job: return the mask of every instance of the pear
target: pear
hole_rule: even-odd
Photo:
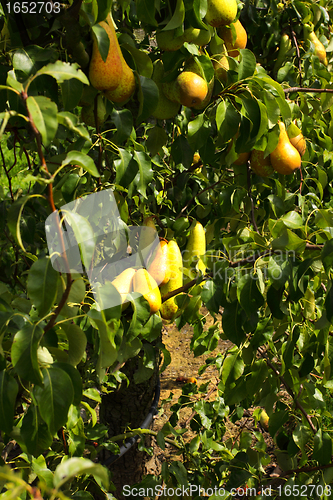
[[[153,72],[152,79],[156,84],[158,88],[159,92],[159,98],[157,106],[152,114],[155,118],[163,120],[173,118],[178,112],[181,104],[177,102],[173,102],[165,97],[163,90],[163,86],[161,82],[163,78],[164,74],[164,68],[163,61],[160,59],[154,62],[154,67]]]
[[[184,40],[182,36],[178,37],[175,37],[174,34],[175,30],[169,30],[165,31],[159,31],[156,35],[156,40],[157,44],[161,51],[165,52],[166,51],[175,51],[179,49],[183,46],[184,42]]]
[[[210,42],[211,38],[211,33],[209,29],[205,30],[206,29],[200,29],[192,27],[188,27],[190,28],[185,29],[184,33],[182,36],[184,42],[193,43],[199,46],[204,46],[208,44]]]
[[[202,77],[191,71],[184,71],[178,75],[177,79],[173,82],[167,83],[163,83],[162,86],[165,96],[173,102],[178,102],[184,106],[191,107],[202,104],[208,93],[208,86],[206,82]]]
[[[105,63],[103,60],[99,51],[97,40],[94,34],[93,37],[93,46],[92,55],[89,67],[89,78],[92,86],[98,90],[113,90],[117,88],[121,80],[123,69],[118,41],[114,27],[109,25],[107,22],[103,21],[98,24],[104,28],[107,33],[110,42],[108,54]]]
[[[291,143],[298,151],[301,156],[305,155],[306,149],[306,142],[302,133],[300,129],[293,123],[291,123],[287,131],[288,136]]]
[[[137,292],[143,295],[143,296],[148,302],[150,306],[150,313],[153,314],[157,312],[160,308],[162,303],[161,300],[161,294],[157,284],[153,277],[149,273],[146,269],[140,269],[136,271],[133,277],[133,292]]]
[[[128,268],[118,275],[111,283],[117,290],[121,296],[122,302],[122,310],[126,309],[129,304],[127,300],[127,294],[132,291],[132,281],[137,269],[132,268]]]
[[[218,29],[218,36],[223,39],[227,49],[228,55],[232,57],[237,57],[239,54],[239,49],[245,49],[247,42],[247,35],[246,31],[240,21],[236,20],[235,22],[231,23],[230,27],[226,26],[223,26]],[[234,31],[235,33],[235,39],[234,36]]]
[[[272,167],[269,155],[265,158],[264,157],[264,152],[259,150],[258,150],[253,149],[251,153],[250,162],[251,168],[253,172],[262,177],[267,177],[271,175],[274,171],[273,167]]]
[[[268,431],[269,427],[269,417],[264,408],[261,412],[260,417],[260,423],[264,430]]]
[[[205,19],[211,26],[216,27],[227,25],[233,22],[236,16],[237,12],[237,4],[236,0],[207,0],[207,11]]]
[[[88,106],[83,106],[81,112],[81,119],[85,124],[89,126],[96,127],[94,109],[94,104]],[[103,98],[99,95],[97,98],[97,123],[99,127],[103,124],[105,120],[107,115],[105,106],[103,100]]]
[[[98,93],[98,91],[93,87],[88,85],[84,85],[79,103],[79,106],[86,107],[93,105],[94,101],[95,98]]]
[[[156,250],[154,258],[151,264],[149,265],[148,270],[149,274],[153,277],[159,286],[165,284],[169,281],[170,277],[170,271],[168,261],[168,252],[167,241],[161,240],[159,245]]]
[[[229,62],[227,57],[223,54],[219,54],[214,56],[213,56],[212,60],[214,69],[215,71],[215,77],[219,80],[225,83],[226,83],[227,79],[227,73],[229,69]]]
[[[233,165],[242,165],[246,163],[249,160],[250,156],[251,153],[249,152],[242,152],[244,153],[240,153],[238,157],[233,163]]]
[[[328,61],[326,55],[326,50],[323,44],[322,44],[313,30],[313,26],[308,25],[310,24],[305,24],[303,28],[304,28],[304,36],[305,40],[306,40],[313,43],[315,49],[314,53],[319,59],[322,64],[327,65]]]
[[[183,266],[182,255],[178,245],[176,241],[173,240],[169,241],[167,246],[168,252],[168,257],[170,276],[168,283],[162,285],[160,290],[162,297],[168,293],[177,289],[183,286],[183,272],[182,270]],[[178,310],[178,307],[175,301],[175,297],[172,297],[164,302],[163,302],[160,310],[162,318],[170,320],[175,316]]]
[[[190,58],[186,63],[185,62],[184,71],[192,72],[204,79],[204,73],[201,67],[195,58]],[[204,109],[210,102],[212,95],[214,87],[214,77],[213,77],[208,84],[208,91],[206,96],[203,101],[200,102],[192,106],[195,109]]]
[[[202,260],[199,256],[205,255],[206,251],[206,238],[205,231],[201,223],[195,220],[193,220],[190,228],[190,232],[185,252],[184,253],[184,266],[190,270],[189,277],[185,277],[185,281],[189,281],[196,278],[197,274],[197,271],[191,267],[193,261],[198,260],[197,266],[199,270],[205,273],[206,267]]]
[[[153,217],[149,216],[143,220],[143,227],[140,228],[140,234],[139,238],[136,265],[142,267],[146,267],[150,254],[154,249],[156,253],[156,243],[159,244],[158,237]],[[155,248],[152,247],[155,242]]]
[[[109,90],[104,93],[107,99],[113,102],[120,103],[124,103],[132,96],[134,92],[136,87],[136,83],[134,74],[131,68],[127,64],[124,58],[122,56],[123,66],[123,73],[119,84],[116,89],[111,91]]]
[[[270,155],[270,159],[273,169],[279,173],[286,175],[294,173],[294,171],[301,167],[301,157],[299,153],[295,147],[291,144],[286,131],[285,126],[283,122],[279,122],[280,134],[278,144],[274,151]]]
[[[278,55],[273,70],[276,74],[285,61],[287,53],[292,49],[292,43],[288,35],[289,34],[284,33],[281,37]]]

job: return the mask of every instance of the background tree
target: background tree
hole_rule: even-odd
[[[112,498],[108,470],[100,464],[106,452],[116,453],[124,438],[139,434],[154,435],[154,430],[136,430],[141,414],[132,422],[127,415],[109,417],[117,389],[129,382],[131,397],[148,391],[140,410],[145,415],[153,396],[162,351],[165,365],[170,357],[161,340],[162,321],[159,313],[151,315],[148,300],[131,296],[131,307],[123,311],[119,306],[99,311],[86,273],[58,272],[51,265],[45,234],[45,220],[55,210],[85,194],[113,190],[123,226],[142,226],[145,217],[154,216],[161,238],[174,239],[185,253],[193,219],[204,226],[207,251],[184,265],[185,285],[174,294],[178,308],[177,327],[193,324],[192,348],[195,355],[212,352],[221,336],[234,344],[224,353],[207,359],[205,367],[215,365],[221,377],[213,397],[206,398],[207,386],[187,383],[169,421],[155,438],[163,450],[166,441],[180,450],[183,460],[163,464],[160,475],[143,477],[142,485],[199,485],[204,488],[225,488],[224,499],[232,496],[232,488],[272,486],[271,498],[298,496],[297,485],[314,486],[301,491],[309,498],[329,498],[332,479],[331,398],[332,318],[332,194],[331,0],[238,1],[237,17],[247,32],[247,46],[230,55],[223,45],[220,28],[206,25],[207,1],[104,0],[33,3],[1,0],[0,134],[1,144],[0,380],[0,419],[3,453],[0,475],[3,498]],[[281,163],[280,121],[288,128],[295,121],[307,141],[301,165]],[[242,430],[235,440],[224,440],[227,421],[238,422],[249,408],[267,429],[274,442],[274,460],[268,453],[261,429]],[[116,242],[101,238],[81,257],[85,266],[102,264],[117,252]],[[112,63],[123,78],[106,90],[90,64],[95,57],[96,68],[103,68],[113,42]],[[181,407],[194,407],[188,425],[196,435],[187,443],[186,430],[177,426]],[[74,227],[78,241],[92,232],[87,217]],[[272,461],[279,463],[281,475],[273,481],[265,472]],[[215,322],[207,330],[200,309],[204,303]],[[240,156],[255,149],[261,153],[259,164]],[[108,294],[120,298],[112,284]],[[193,94],[199,85],[208,91]],[[275,170],[266,170],[269,157]],[[237,40],[234,26],[231,41]],[[133,481],[139,480],[133,469]]]

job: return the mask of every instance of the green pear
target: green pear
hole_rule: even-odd
[[[182,270],[183,266],[182,255],[178,245],[176,241],[172,240],[169,241],[167,246],[168,256],[169,270],[170,276],[169,280],[166,284],[162,285],[160,289],[162,297],[168,293],[178,289],[183,286],[183,272]],[[170,320],[174,318],[178,311],[178,307],[175,301],[175,297],[172,297],[164,302],[163,302],[160,310],[162,318]]]
[[[89,126],[96,127],[95,117],[94,110],[94,104],[88,106],[83,106],[81,112],[81,119],[85,124]],[[103,98],[99,95],[97,98],[97,124],[99,127],[103,124],[105,120],[107,115],[105,106],[103,100]]]
[[[185,268],[189,269],[190,272],[188,277],[185,278],[185,282],[196,278],[198,272],[192,266],[193,261],[197,261],[197,268],[205,274],[206,267],[201,258],[206,252],[206,238],[205,231],[201,223],[195,220],[193,220],[190,228],[190,232],[185,252],[183,258]]]
[[[237,4],[236,0],[207,0],[207,11],[205,19],[211,26],[216,27],[227,25],[233,22],[237,14]]]
[[[159,31],[156,35],[156,40],[157,44],[161,51],[165,52],[166,51],[175,51],[179,49],[183,46],[184,42],[183,36],[177,37],[174,36],[175,30],[168,30],[166,31]]]
[[[212,60],[215,73],[215,77],[222,82],[226,83],[227,82],[229,66],[229,62],[227,57],[223,54],[217,54],[212,57]]]
[[[123,71],[120,49],[114,27],[110,25],[107,22],[103,21],[98,24],[104,28],[108,36],[110,44],[109,45],[109,49],[106,61],[103,61],[102,57],[99,51],[97,39],[93,33],[93,46],[92,55],[89,67],[89,78],[92,86],[98,90],[114,90],[120,83]]]
[[[190,28],[185,29],[184,33],[182,36],[184,42],[193,43],[199,46],[204,46],[208,44],[210,42],[211,38],[211,32],[209,29],[205,30],[206,29],[200,29],[192,27],[188,27]]]
[[[292,48],[292,43],[288,35],[289,34],[284,33],[281,37],[278,55],[273,69],[274,73],[277,73],[281,66],[285,63],[286,59],[286,56],[288,53]]]
[[[159,98],[157,106],[151,115],[158,119],[164,120],[172,118],[178,113],[180,106],[180,102],[174,102],[168,99],[164,94],[163,89],[162,80],[164,76],[164,67],[163,63],[161,59],[154,61],[154,67],[153,72],[152,79],[156,84],[158,88],[159,92]]]
[[[88,107],[94,104],[94,100],[98,92],[94,87],[88,85],[84,85],[79,103],[79,106],[84,106]]]
[[[160,308],[162,303],[161,300],[161,294],[157,284],[153,277],[149,273],[146,269],[140,269],[136,271],[133,277],[133,292],[141,293],[148,302],[150,306],[150,313],[153,314],[157,312]]]

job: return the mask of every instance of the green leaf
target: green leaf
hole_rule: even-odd
[[[325,308],[328,321],[331,321],[329,322],[333,323],[333,287],[332,284],[329,290],[326,295],[325,302]]]
[[[15,334],[11,350],[12,362],[16,372],[22,379],[27,380],[35,384],[42,384],[42,379],[38,364],[37,350],[43,334],[42,328],[38,325],[27,324]]]
[[[109,51],[110,44],[110,40],[108,35],[104,27],[99,24],[95,24],[92,28],[93,35],[95,36],[100,54],[104,62],[106,61]]]
[[[211,131],[207,120],[205,120],[204,114],[201,114],[193,120],[189,122],[188,127],[188,141],[193,151],[199,150],[204,145],[208,138],[211,133]],[[193,161],[193,155],[192,158]]]
[[[151,182],[153,178],[153,171],[151,167],[151,161],[147,153],[138,151],[134,151],[134,158],[138,166],[138,172],[134,180],[134,184],[135,184],[139,193],[145,198],[147,198],[146,190],[148,186]]]
[[[127,140],[130,136],[132,132],[133,128],[133,118],[132,114],[127,108],[118,110],[114,108],[111,114],[111,119],[116,127],[116,133],[113,135],[112,140],[115,144],[120,144]]]
[[[32,301],[41,317],[45,316],[51,309],[55,301],[59,274],[52,266],[51,259],[48,257],[44,257],[34,262],[29,271],[27,283],[27,290],[28,296]]]
[[[159,99],[159,91],[157,86],[155,82],[149,78],[141,75],[139,77],[139,88],[138,92],[139,108],[137,119],[137,125],[147,120],[148,118],[153,112],[157,106]]]
[[[64,108],[65,111],[70,111],[74,109],[78,105],[82,95],[83,85],[81,81],[76,79],[72,79],[64,81],[61,85],[61,89]]]
[[[253,76],[254,73],[256,68],[256,59],[253,53],[248,49],[241,49],[239,50],[241,57],[241,59],[238,70],[238,79],[240,80]]]
[[[240,304],[245,311],[249,317],[256,311],[264,304],[264,298],[258,288],[257,283],[258,279],[254,275],[250,274],[245,274],[239,278],[237,285],[237,296]]]
[[[123,187],[127,187],[131,184],[138,172],[138,164],[135,160],[130,152],[125,149],[118,148],[118,152],[120,159],[113,161],[116,169],[116,184]]]
[[[82,396],[82,381],[80,372],[72,365],[68,363],[59,363],[57,362],[52,365],[53,368],[58,368],[62,370],[67,373],[71,380],[74,392],[72,404],[75,406],[79,406],[81,402]]]
[[[33,457],[32,460],[32,472],[36,474],[41,482],[46,484],[47,487],[52,488],[53,484],[53,474],[51,470],[47,467],[46,461],[43,455],[41,455],[37,458]]]
[[[244,364],[243,360],[239,351],[227,355],[223,364],[222,369],[221,379],[224,385],[228,383],[231,383],[240,378],[243,373],[244,369]]]
[[[120,46],[125,48],[132,56],[136,66],[136,68],[139,74],[147,78],[151,78],[153,71],[153,64],[151,59],[148,54],[127,43],[125,43]]]
[[[154,157],[162,148],[166,144],[168,140],[168,136],[163,128],[158,126],[154,126],[156,127],[149,129],[148,134],[147,132],[148,137],[146,141],[146,146],[148,150],[152,157]]]
[[[92,309],[87,313],[94,328],[98,329],[100,343],[99,350],[99,355],[96,368],[97,373],[101,380],[105,373],[105,369],[112,365],[117,360],[117,348],[115,342],[115,336],[119,328],[119,321],[113,321],[109,324],[105,321],[105,316],[99,311]]]
[[[314,447],[313,449],[312,460],[318,461],[320,465],[326,465],[331,462],[332,450],[332,438],[327,432],[323,432],[320,428],[314,436]]]
[[[302,227],[303,225],[302,217],[296,212],[295,211],[291,211],[281,217],[281,219],[286,227],[290,228],[291,229],[298,229]]]
[[[137,0],[136,3],[136,7],[138,19],[142,22],[146,23],[157,28],[158,24],[155,19],[155,8],[152,8],[152,4],[151,0]]]
[[[8,435],[12,429],[14,422],[14,418],[16,403],[16,399],[18,391],[18,385],[16,381],[8,372],[4,370],[0,372],[0,429]]]
[[[306,452],[307,445],[312,436],[312,433],[309,427],[302,424],[303,423],[298,423],[292,434],[293,438],[293,439],[296,444],[301,450],[303,453],[307,453]]]
[[[168,23],[163,29],[162,31],[165,30],[171,30],[177,28],[182,25],[183,22],[185,17],[185,9],[183,0],[177,0],[176,6],[174,11],[172,17]]]
[[[79,80],[83,83],[89,85],[89,81],[86,75],[82,71],[77,63],[72,64],[64,62],[58,60],[57,62],[48,64],[42,68],[36,73],[35,78],[42,74],[46,74],[51,76],[56,79],[58,83],[62,83],[66,80],[70,79],[75,78]]]
[[[93,475],[96,479],[100,480],[107,490],[109,486],[108,470],[100,464],[97,464],[88,459],[80,457],[73,457],[68,459],[64,459],[56,468],[54,475],[54,487],[59,490],[67,481],[74,479],[78,476],[83,475]]]
[[[142,338],[143,338],[149,342],[152,342],[158,338],[161,332],[162,328],[163,325],[162,320],[157,314],[153,314],[149,319],[144,325],[141,330],[140,334]],[[146,313],[143,314],[146,315]]]
[[[217,106],[216,115],[216,122],[219,134],[223,142],[227,142],[227,141],[235,136],[238,130],[239,125],[240,121],[240,116],[238,112],[232,104],[228,101],[223,101]]]
[[[301,252],[305,250],[306,245],[306,241],[302,239],[294,233],[287,228],[279,237],[275,238],[272,242],[272,248],[275,250],[279,249],[282,250],[292,250]]]
[[[231,303],[226,303],[224,307],[224,311],[222,317],[222,327],[223,331],[229,340],[233,341],[236,345],[240,345],[244,341],[245,337],[245,333],[242,328],[242,315],[243,315],[241,307],[237,300]]]
[[[267,303],[270,309],[273,316],[278,319],[283,319],[284,315],[283,311],[280,309],[280,305],[283,295],[285,287],[283,286],[277,289],[272,285],[268,288],[267,295]]]
[[[78,365],[82,358],[85,352],[87,341],[86,335],[79,326],[73,323],[62,323],[61,326],[62,329],[65,333],[68,339],[69,344],[68,353],[68,363],[74,366]]]
[[[100,173],[99,173],[95,164],[92,158],[85,154],[74,150],[67,153],[66,158],[62,162],[61,167],[65,166],[69,164],[79,165],[85,170],[92,175],[96,177],[100,177]]]
[[[333,266],[333,239],[329,239],[331,240],[326,241],[324,245],[324,247],[321,252],[321,258],[326,272],[328,275]]]
[[[24,448],[25,447],[28,453],[37,457],[51,446],[53,439],[53,437],[48,428],[46,423],[41,419],[38,413],[38,408],[33,404],[31,404],[28,409],[27,413],[24,415],[20,431],[20,436],[18,439],[19,444]]]
[[[91,144],[91,139],[89,133],[85,127],[81,125],[78,125],[79,121],[77,116],[67,111],[62,111],[57,114],[58,123],[79,136],[83,138]]]
[[[127,294],[132,306],[133,312],[129,328],[126,333],[126,340],[129,341],[140,335],[142,330],[144,326],[147,322],[150,316],[150,307],[148,302],[143,296],[136,293]]]
[[[29,96],[26,101],[27,107],[29,111],[34,124],[38,130],[41,135],[43,143],[46,147],[54,139],[57,129],[58,125],[57,114],[57,108],[56,104],[46,97],[42,96]]]
[[[36,399],[40,413],[43,419],[47,424],[50,432],[53,436],[66,422],[69,408],[73,401],[74,395],[73,385],[70,377],[66,372],[58,366],[51,366],[43,369],[43,386],[34,386],[34,395]]]
[[[186,19],[189,20],[191,26],[195,28],[202,29],[207,29],[207,25],[202,20],[205,16],[207,12],[207,0],[184,0],[184,3],[186,11]]]
[[[98,16],[96,21],[97,23],[105,20],[107,16],[111,10],[112,2],[112,0],[98,0]]]
[[[89,270],[94,253],[95,249],[95,235],[93,230],[90,224],[86,218],[82,216],[77,213],[70,211],[66,211],[66,221],[70,226],[73,231],[80,250],[81,259],[87,271]]]
[[[139,365],[137,370],[134,374],[134,381],[137,385],[151,378],[155,368],[156,360],[156,356],[157,354],[155,349],[152,344],[146,343],[142,344],[143,354],[139,359]]]

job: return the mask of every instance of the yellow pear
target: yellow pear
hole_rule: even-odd
[[[227,49],[229,56],[233,57],[237,57],[239,54],[239,49],[245,49],[247,42],[247,34],[245,29],[239,20],[231,23],[230,27],[226,26],[223,26],[218,29],[218,36],[223,39]],[[235,32],[235,39],[234,36],[233,29]]]
[[[128,268],[118,275],[112,282],[112,284],[117,290],[121,296],[122,302],[122,310],[124,310],[129,304],[126,298],[128,293],[132,292],[132,281],[136,271],[134,268]]]
[[[206,238],[205,231],[201,223],[195,220],[194,219],[190,228],[190,232],[185,252],[183,258],[184,262],[184,266],[190,270],[189,277],[185,277],[185,282],[195,279],[197,275],[197,271],[192,266],[192,261],[198,260],[197,268],[205,274],[206,269],[205,265],[200,257],[206,254]]]
[[[271,175],[274,171],[273,167],[272,167],[269,155],[265,158],[264,156],[264,152],[259,150],[254,149],[251,153],[250,162],[251,168],[253,172],[262,177],[267,177]]]
[[[207,11],[205,19],[212,26],[217,27],[225,25],[228,25],[233,22],[236,16],[237,12],[237,4],[236,0],[207,0]]]
[[[118,43],[118,48],[122,66],[122,76],[120,80],[119,84],[116,89],[106,91],[105,95],[110,101],[118,103],[122,103],[126,101],[131,97],[134,92],[136,87],[136,83],[134,74],[132,69],[128,65],[123,55],[120,47]],[[107,22],[110,27],[113,27],[113,23],[110,14],[107,19]]]
[[[159,92],[159,98],[157,106],[154,110],[152,114],[155,118],[163,120],[169,119],[174,117],[178,113],[180,106],[180,102],[174,102],[169,99],[164,95],[162,81],[164,74],[164,67],[163,62],[160,58],[154,62],[154,67],[153,72],[152,79],[156,84],[158,88]]]
[[[305,155],[306,149],[306,142],[302,133],[300,129],[293,123],[291,123],[287,131],[288,136],[291,143],[298,151],[301,156]]]
[[[313,27],[308,24],[304,24],[304,39],[313,43],[315,49],[314,53],[319,59],[322,64],[327,65],[328,61],[326,55],[326,50],[324,46],[320,40],[318,38],[316,34],[313,30]]]
[[[192,72],[204,79],[204,73],[201,67],[198,63],[196,59],[192,58],[191,58],[185,63],[184,70],[186,72]],[[195,109],[202,109],[206,107],[207,107],[210,102],[212,95],[214,87],[214,75],[213,77],[208,84],[208,91],[205,98],[201,101],[191,106]]]
[[[272,166],[278,173],[286,175],[294,173],[294,171],[301,167],[301,157],[299,153],[295,147],[291,144],[286,131],[285,126],[283,122],[279,122],[280,134],[278,144],[274,151],[270,155],[270,159]]]
[[[174,102],[178,102],[184,106],[191,107],[202,104],[208,93],[208,86],[206,82],[202,77],[191,71],[182,71],[174,82],[166,83],[162,84],[164,93],[167,98]]]
[[[182,255],[178,245],[176,241],[170,240],[167,245],[170,276],[169,282],[161,286],[161,293],[162,297],[168,293],[178,289],[183,286],[183,273],[182,268],[183,266]],[[162,318],[170,320],[175,316],[178,310],[178,307],[175,301],[175,297],[172,297],[164,302],[163,302],[160,310]]]
[[[153,217],[148,215],[143,221],[143,227],[140,228],[140,233],[138,245],[137,260],[136,264],[141,267],[145,267],[150,254],[153,249],[152,246],[156,241],[158,237]]]
[[[119,45],[114,27],[109,25],[107,22],[103,21],[98,24],[103,27],[107,33],[110,42],[108,54],[105,62],[104,62],[100,53],[95,35],[93,35],[93,46],[92,55],[89,67],[89,78],[92,86],[98,90],[113,90],[117,88],[121,80],[123,70]]]
[[[265,431],[268,431],[269,425],[269,417],[264,408],[261,412],[260,417],[260,423],[262,427],[263,427]]]
[[[159,286],[165,284],[169,281],[170,277],[170,269],[168,261],[168,246],[167,241],[161,240],[156,252],[153,260],[151,264],[149,265],[148,270],[149,274],[153,277]]]
[[[134,275],[133,280],[133,292],[137,292],[143,295],[143,296],[148,302],[150,306],[150,313],[153,314],[159,310],[161,306],[161,294],[157,284],[153,277],[149,273],[146,269],[138,269]]]
[[[233,165],[242,165],[246,163],[249,160],[250,156],[251,153],[249,152],[242,152],[244,153],[240,153],[238,157],[233,163]]]

